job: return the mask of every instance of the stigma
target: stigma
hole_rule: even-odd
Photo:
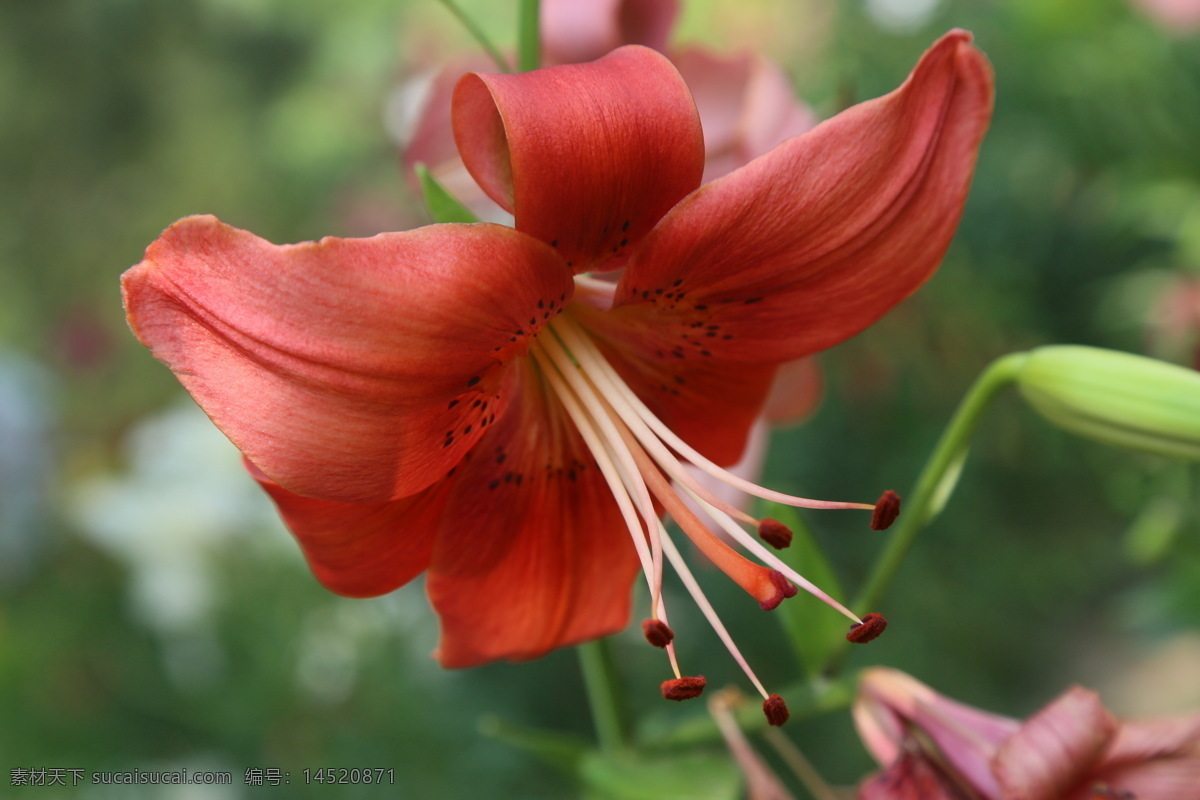
[[[682,674],[662,590],[664,570],[670,566],[731,656],[764,699],[763,711],[771,725],[781,725],[789,717],[783,699],[764,688],[704,593],[660,516],[667,512],[696,549],[767,611],[803,590],[850,619],[853,642],[865,642],[881,633],[887,622],[877,613],[860,618],[766,548],[784,549],[792,542],[792,531],[775,519],[758,519],[717,496],[686,467],[693,468],[748,495],[795,507],[819,509],[856,509],[872,511],[871,528],[887,528],[899,513],[900,501],[894,492],[885,492],[877,503],[834,502],[790,496],[749,482],[705,458],[655,416],[606,359],[597,344],[568,308],[541,329],[529,350],[542,378],[574,424],[610,489],[637,554],[649,591],[649,610],[641,628],[648,643],[665,651],[674,677],[662,682],[662,696],[673,701],[700,696],[705,684],[703,677]]]

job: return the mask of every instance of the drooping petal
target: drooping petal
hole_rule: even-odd
[[[1091,773],[1112,741],[1117,729],[1117,722],[1104,708],[1096,693],[1075,686],[1028,719],[1017,732],[1000,747],[993,762],[993,771],[1001,790],[1001,797],[1025,800],[1056,800]]]
[[[679,12],[679,0],[540,0],[540,16],[545,64],[577,63],[596,59],[621,45],[638,44],[662,51]]]
[[[413,496],[381,503],[342,503],[303,497],[287,491],[247,462],[248,469],[275,503],[284,522],[298,541],[316,578],[331,591],[349,597],[368,597],[387,593],[410,581],[428,567],[439,522],[449,491],[449,482],[441,481]]]
[[[329,238],[313,243],[278,246],[209,217],[191,217],[172,225],[147,251],[145,260],[124,274],[123,283],[128,320],[137,337],[172,370],[214,422],[265,475],[289,491],[309,497],[346,502],[381,502],[414,494],[446,475],[508,402],[506,365],[527,350],[527,341],[569,298],[574,286],[560,261],[548,247],[513,230],[490,225],[443,225],[358,240]]]
[[[683,80],[666,58],[644,47],[627,46],[589,64],[559,66],[515,75],[468,74],[460,82],[454,94],[453,121],[455,136],[465,165],[488,195],[515,216],[516,228],[553,245],[576,272],[621,267],[633,247],[675,203],[699,185],[704,163],[703,139],[695,107]]]
[[[819,351],[861,331],[930,277],[948,246],[964,204],[979,144],[990,117],[993,90],[990,66],[963,31],[954,31],[942,38],[922,58],[910,78],[892,94],[853,107],[725,177],[699,189],[676,206],[644,240],[622,276],[612,313],[650,351],[690,346],[683,336],[699,328],[715,332],[707,348],[715,359],[780,362]]]
[[[631,584],[638,568],[637,557],[612,495],[578,433],[530,364],[523,364],[517,376],[521,394],[456,471],[428,575],[427,590],[443,626],[437,657],[445,667],[466,667],[497,659],[520,660],[538,657],[552,649],[616,632],[628,622]]]

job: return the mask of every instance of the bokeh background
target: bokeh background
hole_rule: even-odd
[[[44,798],[571,797],[581,792],[574,780],[509,741],[528,728],[589,740],[593,733],[574,652],[559,652],[533,663],[444,672],[428,657],[438,634],[419,582],[374,601],[340,599],[321,589],[228,444],[124,327],[117,278],[175,218],[204,211],[277,242],[405,229],[427,221],[397,162],[405,82],[473,45],[434,0],[8,0],[0,5],[0,770],[0,796]],[[876,327],[825,355],[825,401],[808,423],[775,434],[767,468],[768,484],[814,496],[875,497],[882,488],[908,489],[969,382],[995,357],[1044,343],[1083,343],[1145,353],[1195,367],[1200,311],[1200,38],[1185,2],[1108,0],[687,0],[674,40],[727,52],[754,47],[783,65],[799,93],[821,117],[897,86],[929,43],[951,26],[971,29],[997,70],[998,104],[960,232],[937,278]],[[952,696],[1011,715],[1027,715],[1073,681],[1097,687],[1118,713],[1155,713],[1200,706],[1200,534],[1190,466],[1104,447],[1052,429],[1010,392],[986,416],[950,505],[924,532],[882,608],[894,625],[884,638],[855,652],[852,668],[878,662],[902,668]],[[230,770],[230,787],[10,788],[12,768]],[[663,731],[706,712],[658,699],[664,662],[630,631],[612,642],[623,695],[642,726]],[[730,625],[769,685],[785,686],[800,674],[778,627],[723,581],[707,576]],[[786,730],[830,781],[850,785],[872,767],[843,709],[792,723]],[[855,516],[810,515],[812,527],[851,593],[880,547]],[[681,620],[686,658],[716,685],[745,683],[699,620]],[[322,767],[393,768],[394,787],[304,786],[300,771]],[[514,42],[515,9],[484,1],[462,3],[503,46]],[[276,788],[244,785],[246,769],[290,770],[292,784]],[[716,739],[695,745],[707,758],[726,758]]]

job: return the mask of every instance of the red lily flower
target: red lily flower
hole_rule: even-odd
[[[993,99],[990,69],[965,32],[955,31],[936,43],[899,90],[849,110],[719,180],[700,187],[705,152],[695,107],[675,67],[651,49],[626,46],[591,64],[561,66],[515,75],[468,74],[455,91],[454,128],[463,159],[480,185],[515,217],[515,229],[490,224],[435,225],[407,232],[279,246],[204,216],[171,225],[122,280],[130,326],[240,449],[297,538],[317,578],[335,592],[358,597],[386,593],[422,574],[443,628],[437,656],[445,666],[464,667],[496,659],[523,659],[620,630],[630,618],[630,585],[640,562],[654,590],[647,637],[671,649],[658,586],[664,552],[690,588],[695,584],[657,517],[660,503],[707,556],[767,608],[805,584],[729,518],[758,523],[679,477],[681,458],[723,475],[715,465],[737,460],[778,364],[824,349],[862,330],[927,279],[942,257],[957,223]],[[669,478],[700,494],[711,517],[776,569],[752,563],[715,537],[669,487]],[[624,267],[616,285],[583,273]],[[791,499],[802,506],[872,507]],[[755,486],[741,487],[762,496],[783,497]]]

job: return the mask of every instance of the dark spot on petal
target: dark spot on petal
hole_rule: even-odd
[[[481,380],[480,376],[474,376],[467,383],[468,387],[472,387],[478,384]]]
[[[455,407],[459,402],[460,401],[456,399],[452,399],[454,400],[449,401],[448,408],[451,409]]]
[[[489,485],[489,489],[494,490],[499,485],[500,481],[499,479],[493,479]]]

